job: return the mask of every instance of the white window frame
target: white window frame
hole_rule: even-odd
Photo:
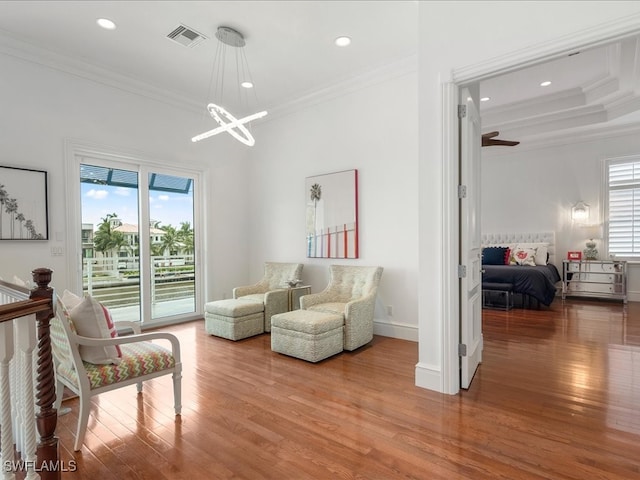
[[[204,170],[187,168],[178,161],[172,162],[180,167],[174,169],[168,161],[163,162],[138,153],[127,152],[110,147],[85,143],[69,139],[65,143],[65,160],[66,198],[67,252],[78,252],[69,256],[67,267],[67,277],[71,288],[78,292],[82,292],[82,258],[81,229],[82,221],[80,203],[81,188],[80,183],[80,164],[86,161],[91,162],[97,160],[100,165],[136,171],[146,174],[149,170],[183,177],[188,176],[194,179],[193,195],[194,209],[194,225],[196,229],[194,241],[195,269],[195,311],[188,313],[152,320],[149,312],[145,311],[144,303],[149,303],[149,299],[141,298],[141,318],[145,319],[141,328],[148,328],[179,323],[202,318],[204,301],[205,283],[206,249],[202,248],[206,241],[206,227],[203,209],[205,192],[203,179],[207,177]],[[148,202],[140,201],[140,207],[142,214],[141,221],[149,217]],[[145,182],[138,191],[141,199],[149,198]],[[141,282],[145,280],[141,271]]]
[[[632,155],[628,156],[609,158],[604,160],[603,165],[603,214],[604,222],[603,234],[605,246],[606,258],[616,258],[631,261],[640,261],[640,228],[634,234],[634,242],[636,253],[624,252],[611,252],[610,247],[611,244],[610,233],[611,220],[610,215],[610,193],[612,190],[629,189],[634,189],[638,190],[640,196],[640,178],[634,181],[627,187],[623,187],[611,188],[609,175],[610,171],[610,165],[615,164],[629,164],[633,163],[637,164],[640,170],[640,155]],[[640,207],[633,210],[633,215],[640,223]]]

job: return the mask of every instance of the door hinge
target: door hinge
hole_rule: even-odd
[[[466,198],[467,196],[467,189],[466,185],[458,185],[458,198],[461,199]]]
[[[467,355],[467,345],[462,343],[461,342],[458,346],[458,355],[462,357],[468,356]]]
[[[458,117],[461,118],[465,118],[467,113],[467,106],[465,105],[458,105]]]
[[[458,273],[458,278],[466,278],[467,273],[467,269],[466,265],[458,265],[457,269]]]

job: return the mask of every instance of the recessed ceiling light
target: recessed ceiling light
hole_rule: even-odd
[[[241,83],[241,85],[242,87],[248,89],[253,88],[253,83],[248,81],[245,81]]]
[[[552,82],[550,81],[544,81],[540,83],[540,86],[543,87],[549,86]]]
[[[113,30],[116,28],[116,24],[112,21],[108,19],[104,18],[98,18],[96,22],[99,26],[105,29],[109,30]]]
[[[342,47],[350,45],[351,41],[351,38],[347,36],[342,36],[337,38],[336,37],[335,44],[338,46]]]
[[[490,97],[483,97],[479,100],[482,102],[485,102],[490,100]]]

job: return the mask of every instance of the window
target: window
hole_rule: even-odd
[[[608,244],[608,254],[618,257],[640,258],[640,155],[626,158],[607,160],[605,165],[606,183],[606,191],[605,210],[608,227],[605,231]]]
[[[73,290],[89,293],[110,308],[114,320],[142,321],[148,326],[178,322],[201,317],[204,261],[197,259],[200,255],[196,247],[202,243],[202,213],[199,207],[203,172],[182,167],[178,168],[140,157],[69,142],[68,157],[69,187],[67,193],[68,215],[69,249],[74,250],[82,245],[82,257],[73,258],[69,266],[69,279],[77,285]]]

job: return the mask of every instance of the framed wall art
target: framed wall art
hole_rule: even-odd
[[[48,240],[48,208],[47,175],[46,171],[0,166],[0,240]]]
[[[350,170],[309,177],[305,180],[306,203],[306,253],[308,258],[359,258],[358,205],[358,179],[357,170]]]

